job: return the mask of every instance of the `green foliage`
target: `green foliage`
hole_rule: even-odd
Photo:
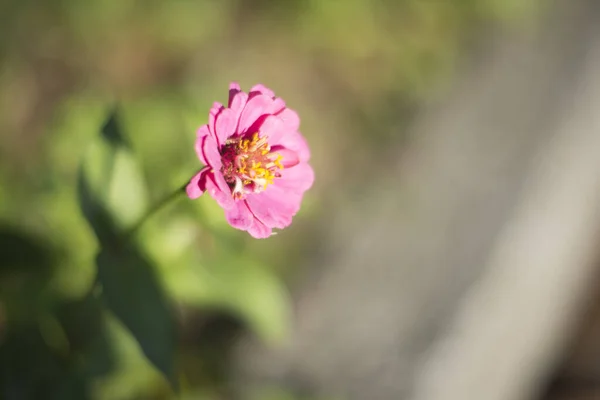
[[[97,299],[90,295],[75,301],[60,298],[60,293],[54,293],[48,281],[57,267],[57,252],[34,235],[9,226],[3,226],[0,230],[1,255],[0,287],[2,338],[0,346],[0,385],[5,393],[13,393],[21,398],[78,399],[89,399],[90,384],[93,379],[103,376],[111,370],[114,361],[111,343],[107,339],[102,309]]]
[[[136,247],[126,229],[130,227],[143,215],[142,175],[136,172],[136,164],[129,145],[118,124],[116,112],[112,112],[93,146],[83,161],[79,182],[80,202],[82,210],[99,240],[100,252],[96,259],[97,271],[97,281],[100,286],[101,296],[110,311],[116,315],[136,339],[144,353],[153,364],[176,386],[174,365],[175,329],[173,320],[159,281],[156,276],[151,262],[146,259]]]
[[[0,310],[1,319],[17,320],[22,319],[34,319],[42,313],[51,297],[49,292],[48,281],[53,272],[55,255],[52,249],[40,238],[15,226],[2,224],[0,228],[0,278],[0,296],[3,306]]]
[[[177,384],[174,367],[175,331],[174,321],[159,282],[154,272],[151,263],[140,254],[133,246],[125,244],[113,246],[109,245],[103,248],[97,258],[98,274],[98,282],[101,286],[102,298],[108,307],[122,322],[137,340],[143,352],[148,358],[172,383],[176,388]]]
[[[131,147],[121,131],[116,112],[113,111],[102,129],[102,133],[97,140],[92,141],[90,148],[85,154],[80,177],[80,198],[82,209],[102,244],[104,236],[112,232],[103,232],[103,226],[108,218],[122,230],[131,226],[141,218],[147,206],[145,187],[142,174],[134,157]]]

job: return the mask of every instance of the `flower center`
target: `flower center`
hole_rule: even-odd
[[[263,191],[270,184],[272,184],[274,179],[281,176],[280,171],[284,166],[281,164],[282,156],[277,153],[272,152],[266,137],[259,137],[258,133],[254,133],[250,138],[244,138],[240,137],[228,139],[221,150],[222,164],[222,173],[226,181],[232,190],[232,196],[236,199],[241,199],[248,193],[258,193]]]

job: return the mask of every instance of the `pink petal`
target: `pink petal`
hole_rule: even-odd
[[[190,183],[186,186],[186,193],[190,199],[195,199],[199,197],[204,193],[205,189],[206,179],[206,175],[210,169],[209,167],[205,167],[191,179]]]
[[[217,202],[220,206],[226,210],[230,209],[236,204],[231,194],[231,190],[225,181],[221,172],[212,170],[207,174],[206,185],[206,190]]]
[[[237,201],[234,206],[230,209],[226,211],[226,218],[229,224],[233,227],[237,229],[243,230],[247,230],[252,225],[254,217],[246,205],[245,201]]]
[[[253,221],[252,225],[247,229],[248,233],[253,237],[258,239],[262,239],[270,237],[272,233],[272,229],[268,227],[258,220],[259,219],[254,218]]]
[[[291,218],[297,213],[300,208],[303,196],[303,192],[296,192],[280,187],[273,185],[260,194],[262,196],[262,200],[267,206],[273,210],[273,214],[280,222],[289,220],[291,223]]]
[[[246,200],[248,207],[254,216],[260,220],[265,226],[273,228],[283,228],[287,226],[291,223],[294,212],[293,207],[288,207],[284,200],[283,201],[265,196],[266,192],[248,196]]]
[[[195,149],[197,154],[199,158],[205,165],[210,166],[214,169],[220,169],[222,166],[221,156],[218,149],[218,146],[211,134],[203,137],[199,137],[196,141]]]
[[[253,98],[260,95],[264,95],[272,99],[274,101],[268,109],[266,113],[272,114],[276,114],[280,112],[285,109],[286,105],[284,100],[275,96],[274,92],[270,89],[261,84],[256,84],[258,85],[253,86],[249,92],[249,99]]]
[[[215,124],[217,117],[221,112],[224,108],[222,104],[218,102],[214,102],[212,107],[209,113],[209,118],[208,127],[210,132],[217,141],[216,129],[215,128]]]
[[[209,165],[204,155],[203,148],[204,142],[207,136],[198,136],[195,143],[195,149],[197,156],[201,162],[205,165]]]
[[[224,145],[228,137],[232,136],[235,132],[237,125],[237,120],[234,113],[231,109],[224,109],[218,114],[216,121],[216,132],[217,142],[220,146]]]
[[[250,92],[260,92],[260,93],[269,97],[274,98],[275,96],[274,92],[272,90],[261,84],[256,84],[258,85],[254,85],[250,90]]]
[[[290,150],[294,151],[297,155],[300,162],[308,162],[310,158],[310,151],[307,143],[304,137],[297,131],[292,131],[294,132],[289,132],[282,136],[278,142],[270,141],[271,145],[271,148],[278,148],[283,147]]]
[[[290,131],[298,131],[300,124],[300,119],[298,115],[295,111],[288,108],[286,108],[277,114],[282,120],[283,120],[287,130]]]
[[[240,118],[243,111],[248,101],[248,94],[244,92],[240,92],[236,94],[231,102],[230,109],[232,110],[234,118],[236,122],[236,129],[239,122]]]
[[[196,133],[197,138],[203,138],[210,135],[210,130],[209,132],[208,124],[204,124],[206,125],[203,125],[199,128],[198,129]]]
[[[263,200],[259,193],[252,195],[248,195],[246,199],[247,206],[254,216],[267,226],[272,227],[276,225],[275,220],[270,211],[268,206]]]
[[[267,96],[261,94],[256,96],[249,99],[246,105],[241,114],[238,129],[238,133],[246,133],[251,126],[263,115],[268,114],[268,110],[271,106],[274,100]]]
[[[286,109],[286,104],[284,100],[280,98],[274,98],[273,102],[268,110],[269,114],[277,114],[283,112],[281,111]]]
[[[285,128],[282,120],[278,116],[272,115],[267,115],[259,129],[261,136],[265,136],[268,138],[268,142],[271,144],[279,143],[281,140],[281,136],[283,136],[285,132]]]
[[[228,107],[231,109],[233,100],[236,95],[242,91],[238,82],[231,82],[229,88],[229,94]]]
[[[241,90],[239,85],[237,82],[233,82],[230,84],[229,99],[229,107],[233,113],[233,117],[236,122],[236,129],[242,112],[248,101],[249,95]]]
[[[271,152],[279,154],[282,158],[280,163],[286,168],[290,168],[296,165],[300,162],[299,154],[292,150],[279,145],[271,147]]]
[[[281,188],[298,193],[302,193],[310,188],[314,181],[314,172],[311,166],[306,163],[302,163],[290,168],[284,168],[281,172],[281,177],[275,180],[274,185]]]

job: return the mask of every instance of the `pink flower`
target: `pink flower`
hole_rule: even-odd
[[[273,228],[281,229],[290,225],[300,206],[304,192],[312,186],[315,174],[309,164],[310,152],[305,140],[298,130],[300,121],[296,112],[288,108],[282,99],[275,97],[274,92],[262,85],[253,86],[249,93],[242,92],[238,84],[234,82],[230,84],[228,108],[216,102],[210,111],[208,124],[201,126],[197,132],[196,153],[205,167],[193,177],[187,187],[187,195],[193,200],[207,191],[225,211],[227,222],[235,228],[246,231],[255,238],[265,238],[271,236]]]

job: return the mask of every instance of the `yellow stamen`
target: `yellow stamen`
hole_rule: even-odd
[[[276,177],[280,176],[278,171],[284,168],[281,162],[283,158],[281,155],[275,152],[271,152],[271,148],[268,143],[267,137],[260,137],[258,133],[254,133],[251,137],[244,139],[233,139],[228,141],[227,145],[233,147],[232,152],[233,157],[230,162],[232,167],[228,181],[232,187],[233,196],[237,199],[243,198],[244,194],[250,190],[255,192],[259,192],[265,189],[267,185],[273,184]]]

